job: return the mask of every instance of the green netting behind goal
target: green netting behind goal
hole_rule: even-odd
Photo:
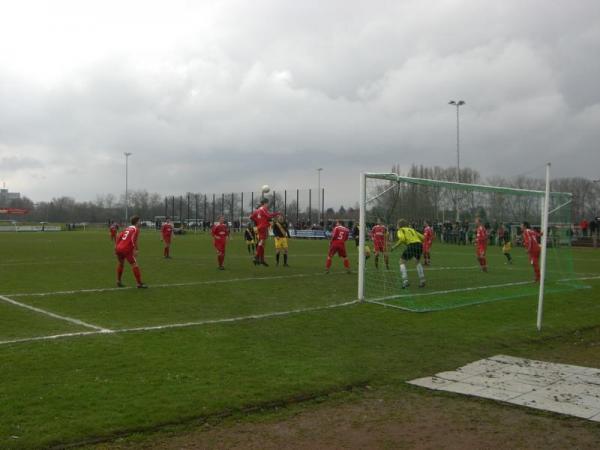
[[[466,184],[402,177],[392,174],[376,175],[368,174],[365,183],[366,202],[365,215],[366,229],[364,283],[364,300],[417,312],[434,311],[512,298],[537,301],[539,286],[534,280],[534,272],[522,243],[521,222],[528,221],[534,229],[540,229],[544,196],[542,191]],[[575,272],[571,247],[571,195],[567,193],[552,193],[550,197],[547,242],[545,293],[568,291],[584,287],[581,279],[587,274]],[[425,267],[425,286],[420,288],[414,259],[407,264],[410,286],[404,289],[399,267],[404,244],[393,251],[388,251],[396,242],[396,225],[399,219],[405,219],[418,231],[422,232],[426,221],[433,228],[435,235],[430,253],[432,262]],[[487,251],[488,272],[483,272],[476,257],[474,221],[476,217],[489,226],[489,237]],[[375,256],[370,231],[379,220],[389,231],[387,242],[389,267],[386,267],[384,255]],[[507,241],[511,244],[510,252],[504,245]],[[510,261],[505,254],[510,253]]]

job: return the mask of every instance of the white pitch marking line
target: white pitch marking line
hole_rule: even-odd
[[[411,294],[401,294],[376,298],[371,300],[367,300],[367,302],[378,304],[382,304],[381,302],[385,300],[404,298],[410,298],[420,296],[438,295],[451,293],[472,291],[493,288],[505,287],[530,284],[535,284],[531,281],[522,281],[524,282],[504,283],[506,284],[489,285],[472,287],[456,289],[427,292],[423,292]],[[600,276],[594,276],[592,277],[566,278],[557,281],[561,282],[591,280],[600,279]],[[385,304],[387,306],[395,306]],[[404,309],[397,306],[394,307]]]
[[[111,330],[84,322],[73,318],[56,314],[45,310],[22,303],[18,302],[0,294],[0,300],[1,300],[19,307],[26,309],[58,319],[62,320],[96,330],[103,333],[111,332]]]
[[[239,282],[273,280],[280,279],[299,278],[325,275],[322,273],[310,273],[306,274],[301,274],[274,276],[260,277],[235,278],[220,280],[207,280],[201,281],[150,285],[151,288],[163,288],[178,287],[217,284]],[[135,285],[130,287],[121,287],[73,290],[65,291],[59,291],[35,293],[23,293],[5,294],[11,297],[38,297],[58,295],[67,295],[85,293],[120,291],[131,289],[135,289]]]
[[[425,296],[446,294],[460,292],[465,292],[486,289],[504,287],[521,285],[530,284],[534,283],[531,281],[524,281],[522,282],[518,282],[501,284],[480,286],[464,288],[445,290],[428,292],[424,292],[411,294],[401,294],[377,298],[369,301],[374,302],[379,301],[401,298],[410,298],[418,296]]]
[[[133,332],[155,331],[168,329],[228,323],[250,320],[257,320],[316,311],[344,307],[360,303],[359,299],[346,302],[315,307],[297,309],[293,310],[268,313],[220,319],[213,319],[202,321],[161,325],[108,330],[84,332],[67,333],[61,334],[18,339],[4,341],[0,341],[0,345],[4,345],[18,343],[24,343],[36,341],[51,340],[70,337],[76,337],[100,334],[113,334]]]

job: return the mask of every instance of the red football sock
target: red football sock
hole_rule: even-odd
[[[344,262],[343,263],[345,268],[348,269],[350,268],[350,264],[348,259],[344,259]]]
[[[124,269],[123,265],[122,264],[118,264],[117,267],[117,278],[118,282],[121,282],[122,276]]]
[[[326,267],[328,270],[331,266],[332,262],[331,258],[328,257],[326,261]]]
[[[134,275],[138,284],[142,284],[141,276],[141,272],[139,268],[139,267],[136,266],[132,268]]]
[[[223,266],[224,260],[224,255],[218,255],[218,262],[219,266]]]

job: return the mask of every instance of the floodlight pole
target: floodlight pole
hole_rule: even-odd
[[[459,110],[460,106],[465,105],[465,101],[461,100],[456,101],[451,99],[448,104],[456,106],[456,137],[457,159],[457,174],[456,181],[460,183],[460,136],[459,115]],[[459,213],[459,209],[458,200],[457,198],[456,209],[456,221],[458,222],[460,220]]]
[[[126,158],[125,185],[125,219],[126,225],[128,222],[128,158],[133,154],[130,152],[124,152],[125,158]]]
[[[317,219],[318,217],[317,223],[320,227],[321,219],[321,174],[322,168],[319,168],[315,170],[317,170],[318,178],[318,191],[317,189],[318,195],[318,212]]]
[[[547,246],[548,223],[550,196],[550,170],[551,164],[547,162],[546,169],[546,174],[545,193],[542,211],[541,236],[541,251],[539,291],[537,318],[537,327],[538,331],[541,331],[543,315],[544,287],[546,268]]]

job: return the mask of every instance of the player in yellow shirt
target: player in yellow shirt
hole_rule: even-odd
[[[397,224],[398,229],[397,234],[398,239],[392,248],[392,251],[402,244],[407,245],[401,256],[400,268],[402,279],[402,289],[408,288],[409,284],[406,265],[408,261],[414,258],[416,262],[416,268],[419,279],[419,287],[425,287],[425,276],[423,267],[420,261],[421,256],[423,252],[423,244],[424,236],[409,226],[408,222],[404,219],[400,219]]]
[[[506,240],[503,245],[502,250],[502,251],[504,255],[507,259],[507,264],[513,265],[511,253],[512,245],[510,240]]]

